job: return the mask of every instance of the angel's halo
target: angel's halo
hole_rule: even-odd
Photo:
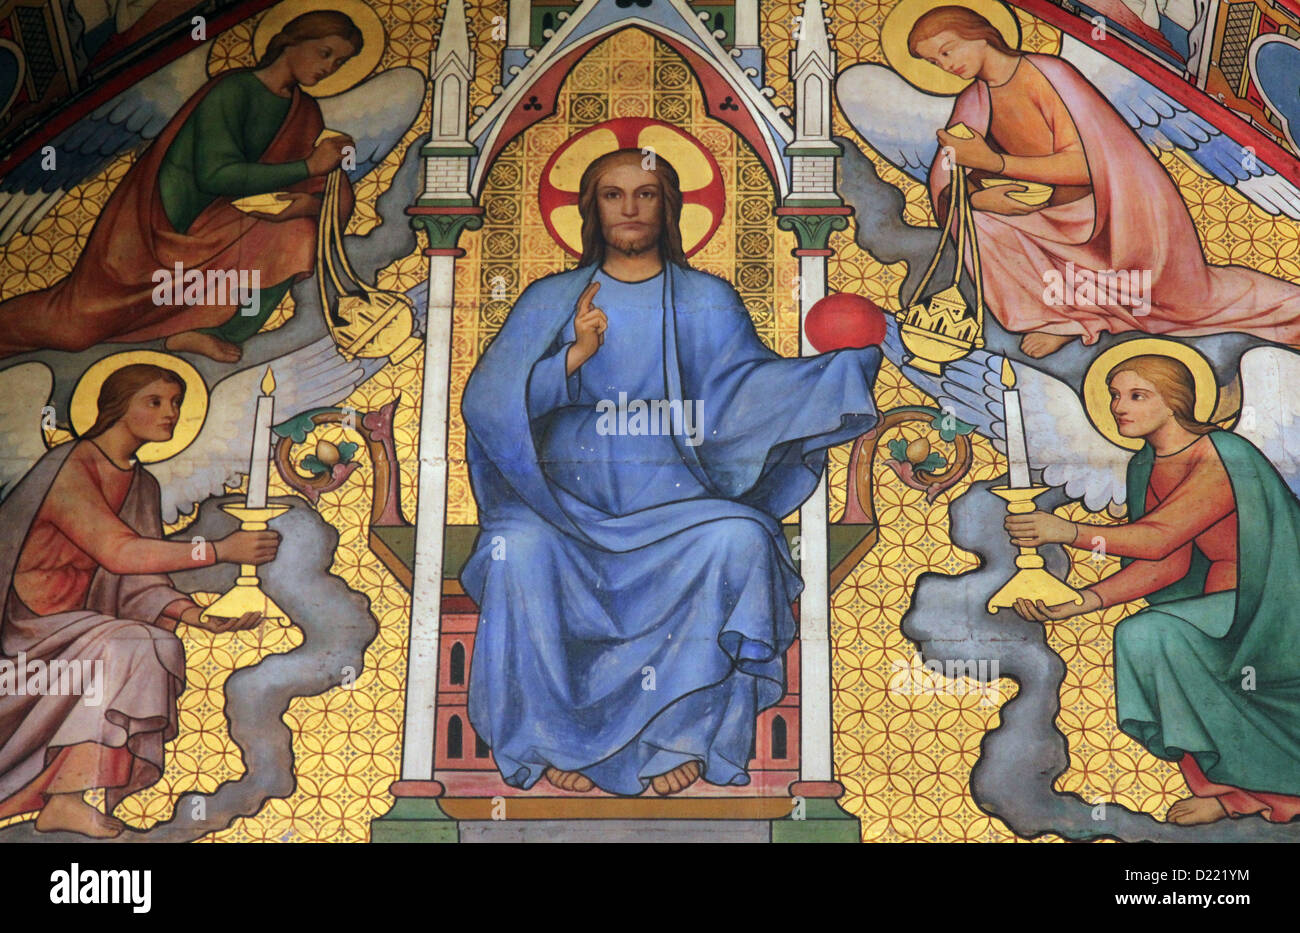
[[[362,33],[363,45],[361,52],[344,62],[334,74],[328,76],[312,87],[301,86],[301,91],[314,97],[327,97],[336,95],[348,90],[370,74],[379,63],[385,50],[386,37],[383,25],[377,13],[361,0],[328,0],[325,4],[312,0],[284,0],[268,10],[259,21],[253,34],[252,45],[255,60],[260,60],[271,40],[289,21],[302,14],[326,9],[346,14]]]
[[[1139,450],[1146,444],[1143,438],[1121,436],[1110,408],[1110,395],[1106,377],[1114,367],[1136,356],[1147,355],[1165,356],[1182,362],[1192,374],[1195,387],[1194,415],[1198,421],[1208,422],[1214,413],[1218,398],[1218,387],[1212,366],[1202,354],[1190,346],[1172,340],[1160,338],[1137,338],[1120,343],[1099,354],[1089,366],[1083,382],[1083,399],[1088,416],[1094,427],[1113,444],[1129,450]]]
[[[110,355],[96,362],[83,373],[74,390],[70,404],[70,418],[74,432],[79,436],[93,426],[98,414],[98,396],[104,381],[114,372],[129,364],[151,364],[173,371],[183,379],[186,388],[180,414],[171,439],[167,441],[144,443],[135,454],[139,463],[155,463],[176,456],[193,442],[203,425],[208,407],[208,391],[203,379],[193,366],[179,357],[157,351],[133,350]]]
[[[880,31],[881,50],[890,67],[916,88],[931,94],[948,96],[960,93],[970,82],[911,55],[908,42],[913,26],[922,15],[939,5],[933,0],[901,0],[886,17]],[[943,5],[962,6],[980,15],[998,30],[1012,49],[1021,47],[1021,32],[1017,18],[1008,6],[998,0],[949,0]]]

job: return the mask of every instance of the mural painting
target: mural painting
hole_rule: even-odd
[[[1300,374],[1300,159],[1291,124],[1300,11],[1291,0],[1150,3],[594,0],[185,2],[148,4],[45,3],[0,10],[0,799],[0,840],[172,842],[745,841],[759,842],[1280,841],[1298,838],[1300,752],[1294,609],[1300,599],[1300,444],[1291,436]]]

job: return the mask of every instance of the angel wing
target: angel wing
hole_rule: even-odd
[[[947,126],[956,97],[931,95],[915,89],[890,68],[875,64],[858,64],[843,70],[835,81],[835,92],[841,109],[855,130],[882,157],[917,181],[924,182],[938,150],[937,129]]]
[[[1250,350],[1241,356],[1239,372],[1242,389],[1242,409],[1233,431],[1249,440],[1271,461],[1293,492],[1300,496],[1300,436],[1296,423],[1300,418],[1300,398],[1295,397],[1294,387],[1300,379],[1300,354],[1277,347],[1261,346]]]
[[[1196,113],[1144,79],[1084,43],[1066,35],[1062,37],[1061,57],[1079,69],[1100,91],[1147,145],[1158,152],[1178,151],[1218,181],[1233,188],[1271,214],[1300,219],[1300,190],[1236,141]],[[934,130],[947,124],[956,98],[932,95],[916,90],[888,66],[861,63],[844,70],[836,81],[837,96],[847,119],[860,136],[884,159],[922,183],[939,148]]]
[[[1091,512],[1125,504],[1127,466],[1133,452],[1108,442],[1092,424],[1076,391],[1068,384],[1026,364],[1012,362],[1020,395],[1029,459],[1032,466],[1042,470],[1042,484],[1051,487],[1063,487],[1067,496],[1081,501]]]
[[[199,45],[141,81],[134,84],[49,141],[53,149],[53,170],[49,169],[46,154],[39,149],[0,180],[0,242],[5,242],[20,230],[28,234],[69,189],[100,171],[120,154],[140,148],[160,132],[175,113],[207,81],[207,62],[212,40]]]
[[[344,93],[319,101],[325,126],[346,132],[356,142],[356,167],[347,173],[353,182],[366,174],[383,160],[409,130],[419,115],[425,93],[425,77],[415,68],[401,66],[383,72]]]
[[[222,494],[227,485],[236,485],[248,471],[255,401],[260,394],[259,386],[267,364],[260,364],[239,371],[217,383],[211,392],[206,420],[196,440],[177,456],[148,467],[161,486],[163,521],[173,522],[210,496]],[[311,409],[330,406],[344,400],[367,376],[360,363],[343,359],[331,338],[326,337],[270,362],[276,380],[275,417],[277,424]]]
[[[4,440],[4,450],[0,458],[0,498],[4,497],[47,450],[42,429],[43,408],[50,397],[54,384],[53,374],[47,366],[38,362],[27,362],[0,372],[0,435]]]
[[[1159,151],[1179,151],[1222,184],[1230,186],[1271,214],[1300,219],[1300,190],[1236,141],[1187,107],[1131,71],[1084,43],[1067,35],[1062,37],[1061,56],[1076,66],[1102,93],[1148,145]]]
[[[52,139],[54,170],[49,170],[46,154],[39,149],[0,180],[0,243],[6,242],[17,232],[29,233],[71,188],[97,173],[122,153],[139,149],[156,137],[187,100],[208,80],[207,63],[211,41],[199,46],[124,91]],[[326,125],[347,133],[356,140],[356,166],[347,172],[353,182],[373,169],[401,139],[417,117],[424,98],[425,80],[418,70],[405,66],[382,72],[346,92],[319,102]]]
[[[1044,486],[1063,487],[1068,496],[1082,501],[1093,512],[1124,504],[1126,493],[1126,471],[1131,452],[1111,444],[1093,427],[1075,390],[1067,383],[1027,364],[1011,361],[1019,393],[1030,465],[1041,472]],[[1001,373],[1004,357],[978,349],[958,361],[947,364],[943,376],[936,377],[907,366],[903,375],[935,399],[939,407],[975,427],[976,432],[989,439],[998,452],[1006,453],[1006,432]],[[892,319],[882,348],[888,360],[901,367],[906,356]]]

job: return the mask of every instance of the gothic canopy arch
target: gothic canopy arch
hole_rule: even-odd
[[[779,199],[790,194],[790,159],[784,151],[795,135],[781,108],[771,102],[768,90],[755,86],[751,69],[744,69],[696,17],[683,15],[684,1],[655,0],[647,15],[615,19],[601,16],[601,6],[583,18],[581,6],[522,67],[513,66],[514,77],[468,129],[469,141],[478,149],[478,156],[470,160],[470,195],[477,198],[494,159],[508,143],[532,125],[554,114],[559,91],[571,70],[585,54],[623,29],[640,29],[669,46],[685,60],[698,83],[709,116],[729,126],[748,143],[764,164]]]

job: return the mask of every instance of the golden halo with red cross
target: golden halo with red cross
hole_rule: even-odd
[[[569,139],[553,153],[542,170],[539,192],[539,206],[546,229],[559,245],[575,257],[581,256],[581,218],[578,208],[579,187],[582,174],[590,163],[604,154],[624,148],[648,149],[668,160],[678,174],[683,200],[680,222],[683,250],[689,257],[705,245],[721,223],[725,207],[725,192],[719,167],[713,155],[697,139],[671,124],[648,118],[629,117],[610,120],[585,129]]]

